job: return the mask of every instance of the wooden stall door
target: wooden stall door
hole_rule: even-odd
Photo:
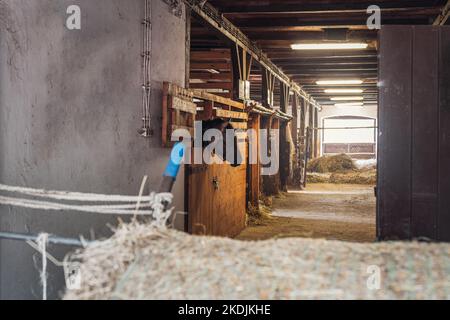
[[[212,168],[207,165],[204,164],[200,165],[190,165],[188,169],[188,215],[188,230],[190,234],[213,235],[213,221],[211,212],[212,212],[213,205],[212,196],[214,193],[213,179],[214,175]]]
[[[435,240],[450,241],[450,88],[450,27],[412,26],[384,26],[380,33],[380,57],[379,78],[381,85],[379,95],[379,121],[378,196],[377,231],[379,239],[411,239],[424,237]]]
[[[191,165],[189,170],[188,185],[188,205],[189,209],[188,224],[188,229],[190,233],[200,235],[210,235],[228,237],[235,237],[245,228],[246,214],[246,171],[247,167],[245,162],[238,167],[233,167],[229,164],[195,165]],[[241,151],[244,156],[245,161],[246,157],[245,142],[240,144]]]

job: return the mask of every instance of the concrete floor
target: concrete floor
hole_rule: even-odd
[[[259,225],[248,226],[237,238],[243,240],[260,240],[272,238],[301,237],[360,242],[370,242],[375,241],[375,207],[376,203],[373,186],[354,185],[318,184],[310,184],[305,191],[290,191],[274,199],[272,217],[262,220]]]

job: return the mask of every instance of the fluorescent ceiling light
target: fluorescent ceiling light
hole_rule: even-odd
[[[315,82],[318,85],[359,85],[363,83],[363,81],[361,80],[323,80]]]
[[[329,94],[340,93],[363,93],[363,90],[361,89],[328,89],[324,90],[324,92]]]
[[[351,96],[353,97],[347,96],[349,97],[344,96],[342,97],[333,97],[332,96],[331,101],[361,101],[365,99],[361,96]]]
[[[294,50],[335,50],[348,49],[346,50],[353,49],[365,49],[369,46],[368,45],[367,43],[351,43],[340,42],[336,43],[308,43],[296,44],[292,44],[291,47]]]
[[[335,104],[335,107],[362,107],[363,105],[363,103],[361,102],[354,102],[350,103],[339,103]]]

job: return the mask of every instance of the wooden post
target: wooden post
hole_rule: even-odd
[[[232,69],[231,67],[232,75],[232,96],[234,100],[239,100],[241,101],[246,100],[245,97],[247,94],[247,87],[242,83],[249,81],[251,70],[253,58],[248,54],[246,50],[240,47],[236,43],[231,46],[231,55]]]
[[[280,168],[280,189],[286,192],[289,178],[290,174],[291,162],[290,158],[291,150],[291,146],[288,140],[287,122],[283,121],[279,124],[280,136],[280,149],[279,158]],[[289,104],[289,87],[282,83],[280,83],[280,107],[282,112],[287,113],[287,109]]]
[[[314,139],[314,157],[316,158],[320,156],[320,141],[318,131],[319,124],[318,117],[318,109],[316,108],[314,108],[314,129],[313,133]]]
[[[255,139],[250,146],[252,146],[253,150],[249,149],[249,155],[252,151],[256,155],[257,159],[256,158],[257,163],[248,165],[248,200],[251,205],[255,208],[259,208],[259,201],[261,181],[261,168],[259,158],[259,150],[260,146],[259,141],[259,131],[261,123],[261,116],[258,114],[252,114],[248,124],[250,129],[255,130],[255,134],[254,139]]]
[[[278,170],[278,173],[274,175],[268,176],[263,176],[263,193],[268,196],[272,196],[278,194],[280,190],[280,174]],[[263,125],[265,129],[269,130],[269,134],[272,129],[279,130],[280,126],[279,119],[272,117],[270,117],[263,120]],[[270,155],[275,154],[279,156],[279,148],[275,149],[269,148]]]
[[[186,13],[185,11],[186,20],[185,25],[186,23],[185,44],[185,88],[189,88],[190,80],[190,66],[191,52],[190,54],[191,46],[191,9],[187,7],[186,8]]]
[[[311,141],[308,141],[310,147],[310,151],[308,156],[310,159],[314,157],[315,153],[314,148],[314,136],[311,130],[314,128],[314,107],[312,104],[308,103],[309,109],[308,113],[309,115],[309,120],[308,127],[311,132],[310,136],[309,134],[309,140]]]
[[[291,132],[293,143],[295,149],[293,163],[292,174],[292,178],[289,184],[297,188],[301,188],[302,184],[302,165],[303,161],[301,143],[302,140],[301,137],[305,133],[301,129],[302,125],[301,122],[305,120],[302,117],[302,103],[299,96],[295,93],[293,97],[292,110],[293,119],[291,123]]]
[[[267,108],[272,108],[273,106],[273,94],[274,90],[275,78],[269,71],[263,68],[262,69],[262,87],[261,85],[262,90],[261,94],[262,98],[262,105]]]

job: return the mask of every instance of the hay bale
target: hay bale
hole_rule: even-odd
[[[309,161],[307,169],[311,172],[321,173],[338,172],[342,172],[350,170],[354,170],[357,169],[352,159],[348,155],[344,154],[332,156],[325,156]]]
[[[141,224],[122,225],[110,239],[93,244],[74,255],[72,259],[81,260],[82,286],[80,290],[67,292],[64,299],[228,299],[232,300],[253,299],[448,299],[450,295],[450,244],[400,243],[357,244],[344,242],[301,239],[284,239],[254,242],[243,242],[224,238],[191,236],[184,233]],[[380,290],[373,290],[367,285],[374,267],[380,271]]]

